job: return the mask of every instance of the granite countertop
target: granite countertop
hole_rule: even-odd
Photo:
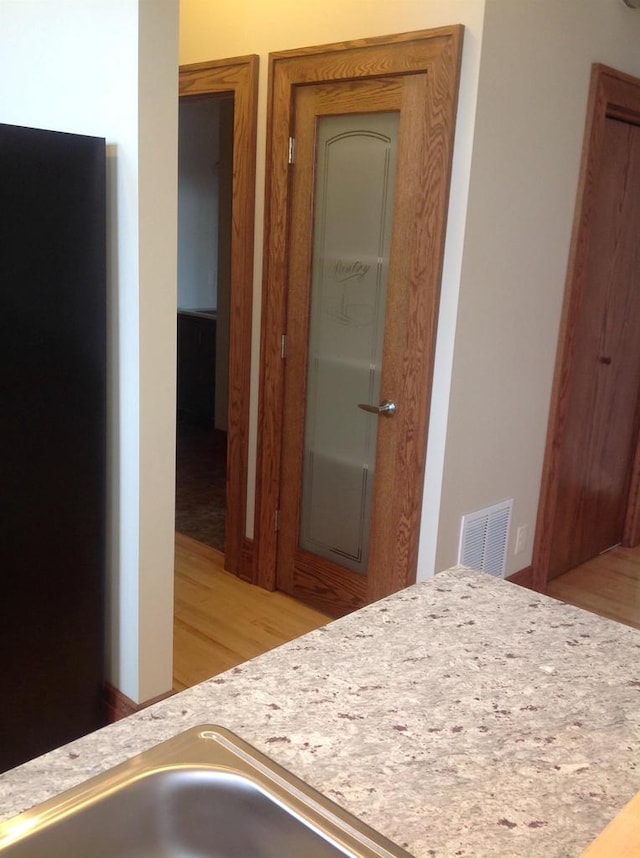
[[[514,858],[577,856],[640,788],[640,632],[494,578],[459,568],[442,573],[127,718],[0,776],[0,820],[6,819],[193,725],[213,722],[229,728],[419,858],[453,856],[496,856]]]

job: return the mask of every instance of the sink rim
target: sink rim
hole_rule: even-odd
[[[354,858],[412,858],[407,852],[226,728],[209,724],[193,727],[140,753],[128,760],[0,824],[0,854],[22,840],[107,798],[112,794],[156,772],[191,769],[222,771],[235,774],[249,781],[287,811]]]

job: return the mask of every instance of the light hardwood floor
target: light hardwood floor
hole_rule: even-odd
[[[175,562],[174,629],[174,691],[180,691],[329,622],[331,618],[300,603],[280,592],[270,592],[249,584],[224,571],[222,553],[180,533],[176,533]]]
[[[280,592],[269,592],[251,585],[224,571],[221,552],[176,532],[175,570],[174,657],[174,691],[182,690],[329,622],[332,618],[302,604]],[[547,591],[550,596],[640,629],[640,548],[628,549],[618,547],[549,582]]]
[[[636,628],[640,628],[640,546],[633,549],[618,547],[612,549],[552,580],[547,587],[547,594],[553,597]]]

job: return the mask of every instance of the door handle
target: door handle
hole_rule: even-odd
[[[384,400],[380,405],[358,404],[358,408],[370,413],[380,416],[392,417],[396,412],[397,408],[395,403],[390,400]]]

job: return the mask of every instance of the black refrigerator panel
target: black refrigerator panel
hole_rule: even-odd
[[[0,772],[99,727],[103,723],[106,404],[105,142],[101,139],[0,124],[0,648],[2,691],[0,698]]]

